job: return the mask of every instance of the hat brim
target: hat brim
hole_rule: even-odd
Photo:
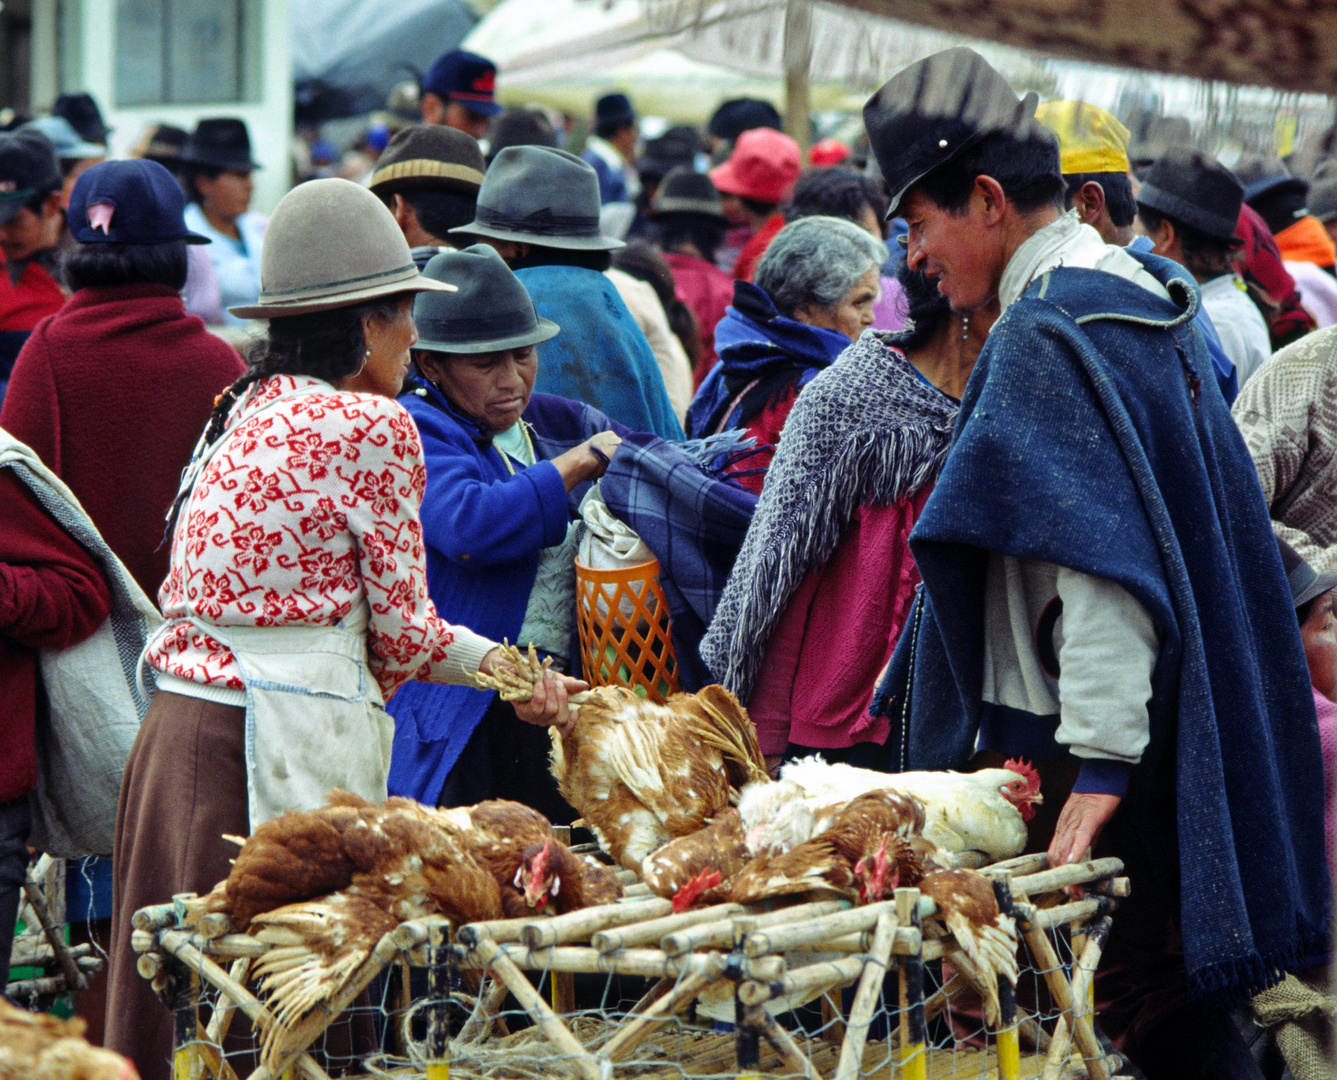
[[[381,297],[402,293],[415,293],[427,291],[457,292],[457,286],[425,277],[417,273],[415,265],[415,275],[396,280],[340,292],[301,298],[294,297],[268,303],[230,307],[228,312],[237,318],[262,320],[338,309]]]
[[[1237,248],[1244,243],[1235,233],[1238,226],[1238,215],[1232,221],[1212,214],[1170,192],[1166,191],[1144,181],[1139,188],[1136,203],[1173,218],[1215,240]]]
[[[503,111],[505,107],[494,100],[481,101],[471,99],[458,93],[446,92],[445,98],[462,106],[470,111],[486,117],[494,117]],[[429,90],[425,92],[434,92]]]
[[[467,355],[493,352],[535,345],[551,339],[560,332],[559,324],[539,316],[536,329],[524,333],[505,337],[446,343],[420,338],[413,348],[441,354],[462,354]]]
[[[147,244],[163,243],[180,240],[189,245],[209,244],[213,242],[211,238],[193,232],[187,231],[178,236],[156,238],[152,240],[140,241],[127,241],[106,235],[95,230],[90,227],[79,230],[71,234],[75,240],[82,244],[105,243],[117,243],[132,246]]]
[[[652,218],[664,217],[680,214],[711,218],[718,221],[727,223],[728,220],[716,204],[704,199],[699,200],[685,197],[668,196],[658,200],[648,216]]]
[[[616,250],[625,247],[625,242],[601,234],[597,236],[576,236],[540,235],[501,229],[474,221],[468,225],[456,227],[449,230],[452,235],[476,236],[567,250]]]
[[[1272,193],[1278,193],[1283,190],[1288,190],[1301,195],[1306,195],[1310,186],[1306,181],[1298,177],[1282,175],[1278,175],[1261,180],[1246,186],[1244,190],[1244,200],[1249,202],[1261,196]]]
[[[184,152],[174,158],[177,164],[216,169],[224,171],[247,172],[257,171],[263,169],[263,165],[248,158],[236,159],[227,159],[191,156]]]
[[[784,201],[784,193],[779,193],[778,199],[776,191],[759,191],[755,186],[747,184],[739,179],[730,161],[709,170],[708,175],[717,190],[722,194],[727,194],[769,204],[778,205]]]

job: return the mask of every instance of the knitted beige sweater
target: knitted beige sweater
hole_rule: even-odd
[[[1280,351],[1257,370],[1234,403],[1233,414],[1254,460],[1277,534],[1288,541],[1317,571],[1337,571],[1337,326],[1316,331]]]

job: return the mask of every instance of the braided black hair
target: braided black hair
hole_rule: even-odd
[[[395,294],[351,306],[328,311],[270,319],[267,335],[252,345],[245,354],[249,370],[220,395],[206,429],[206,446],[212,444],[224,431],[232,408],[252,384],[268,376],[280,374],[312,376],[332,383],[359,370],[364,361],[365,343],[363,315],[385,322],[393,322],[397,317],[403,294]]]

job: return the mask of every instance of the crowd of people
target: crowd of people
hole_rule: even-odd
[[[226,116],[149,132],[132,159],[111,160],[80,96],[0,137],[0,450],[0,466],[37,459],[163,613],[142,660],[157,688],[124,774],[116,835],[107,1044],[133,1058],[146,1080],[167,1076],[174,1021],[134,970],[130,913],[227,876],[228,844],[285,808],[316,806],[331,787],[451,806],[509,797],[570,821],[547,767],[548,735],[586,679],[574,631],[576,546],[591,499],[636,532],[658,560],[683,689],[720,681],[747,706],[769,768],[810,753],[888,772],[1036,761],[1046,802],[1031,839],[1057,865],[1104,852],[1123,858],[1133,886],[1115,921],[1097,991],[1103,1027],[1148,1078],[1262,1077],[1230,1010],[1287,974],[1326,985],[1337,796],[1337,247],[1337,158],[1305,180],[1274,157],[1224,164],[1197,146],[1167,146],[1134,169],[1125,125],[1096,105],[1020,97],[971,49],[952,49],[912,64],[865,105],[866,147],[821,141],[805,156],[766,101],[724,102],[703,134],[682,126],[645,141],[626,93],[601,96],[581,154],[541,110],[501,108],[490,61],[456,50],[438,59],[420,85],[421,121],[390,133],[358,180],[317,177],[290,190],[268,219],[250,209],[253,161],[246,125]],[[113,606],[102,572],[20,468],[0,468],[6,514],[0,549],[0,937],[10,937],[24,868],[42,710],[37,651],[65,648],[96,630]],[[554,665],[530,703],[510,705],[472,680],[497,668],[500,640],[534,642]]]

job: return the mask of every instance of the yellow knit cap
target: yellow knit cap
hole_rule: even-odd
[[[1055,132],[1059,140],[1061,160],[1061,170],[1064,175],[1093,173],[1129,172],[1128,147],[1131,134],[1112,114],[1096,106],[1074,100],[1056,100],[1041,104],[1036,110],[1035,118]]]

